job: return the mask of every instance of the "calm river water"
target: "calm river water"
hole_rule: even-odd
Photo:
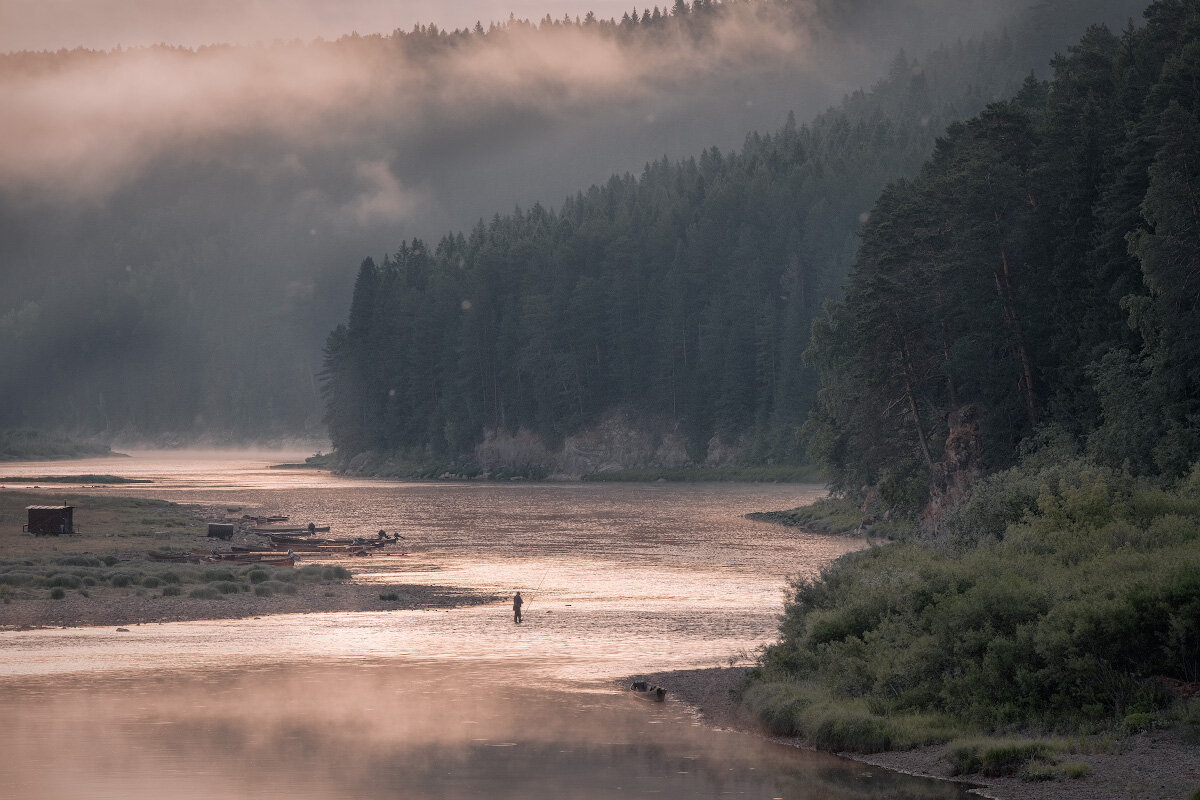
[[[133,458],[4,465],[6,476],[103,473],[150,478],[155,483],[94,492],[143,495],[330,523],[335,535],[370,535],[382,528],[405,535],[409,553],[363,560],[356,568],[359,579],[471,588],[526,597],[526,622],[516,627],[507,604],[450,610],[291,615],[258,619],[131,626],[130,633],[94,628],[0,633],[0,796],[27,798],[415,798],[752,798],[959,798],[963,790],[702,726],[677,704],[648,705],[612,688],[611,679],[637,673],[745,663],[755,649],[774,638],[788,576],[813,574],[855,543],[744,520],[746,511],[791,507],[820,495],[820,487],[767,485],[409,483],[342,479],[311,470],[270,470],[269,465],[298,455],[217,453],[135,453]]]

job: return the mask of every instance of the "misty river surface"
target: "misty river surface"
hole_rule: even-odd
[[[155,482],[85,492],[146,496],[329,523],[335,535],[371,535],[380,528],[405,535],[409,553],[374,557],[352,564],[358,580],[467,588],[508,596],[519,588],[527,600],[523,625],[513,625],[509,602],[441,611],[300,614],[249,619],[137,625],[126,633],[104,627],[0,632],[0,793],[23,798],[285,797],[295,800],[338,798],[710,798],[958,798],[964,790],[702,726],[680,703],[646,704],[613,687],[613,679],[639,673],[743,663],[775,636],[788,576],[811,574],[858,543],[747,521],[743,513],[794,506],[821,494],[818,486],[730,484],[424,483],[342,479],[318,471],[266,469],[296,454],[136,453],[133,458],[5,465],[7,476],[104,473],[149,478]]]

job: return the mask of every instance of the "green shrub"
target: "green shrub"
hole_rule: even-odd
[[[296,594],[298,590],[294,584],[284,582],[276,580],[271,580],[258,584],[256,588],[262,588],[268,590],[272,593],[292,594]]]
[[[292,570],[292,574],[301,580],[310,582],[344,580],[351,577],[350,571],[343,567],[336,565],[329,565],[311,564],[303,567],[298,570]]]
[[[53,599],[63,599],[65,596],[65,590],[60,586],[55,586],[51,591],[49,596]]]
[[[42,581],[42,576],[36,573],[24,570],[17,569],[3,573],[3,582],[14,587],[25,587],[37,585]]]
[[[1013,776],[1027,770],[1032,761],[1048,759],[1052,751],[1046,743],[1034,741],[1035,742],[1015,742],[983,747],[980,753],[981,766],[980,773],[987,777]]]
[[[156,576],[150,575],[141,578],[140,585],[146,588],[156,588],[163,584],[162,583],[161,579]]]
[[[948,749],[946,757],[950,764],[950,774],[953,776],[974,774],[979,772],[983,765],[978,745],[959,745]]]
[[[809,699],[799,692],[793,684],[781,682],[751,684],[742,694],[742,703],[750,712],[774,736],[795,736],[801,732],[800,723],[801,713],[810,703]]]
[[[391,592],[387,593],[381,593],[378,598],[382,601],[394,602],[399,600],[399,595],[395,592]]]
[[[133,582],[134,576],[129,573],[121,572],[112,574],[109,578],[109,583],[114,587],[121,588],[130,586]]]
[[[274,593],[270,586],[264,583],[262,584],[254,585],[254,595],[261,597],[268,597],[273,595]]]
[[[168,597],[178,596],[182,595],[182,588],[177,585],[167,585],[162,588],[161,596]]]
[[[158,574],[158,576],[161,581],[166,584],[179,584],[182,580],[181,575],[173,570],[168,570]]]
[[[192,589],[189,593],[189,597],[200,599],[214,599],[221,596],[217,590],[209,586],[202,586]]]
[[[102,563],[100,559],[87,556],[75,555],[73,556],[66,556],[56,559],[55,563],[66,566],[99,567]]]
[[[82,583],[86,586],[96,586],[98,582],[96,578],[90,575],[82,577]]]
[[[82,579],[74,575],[61,573],[51,576],[48,580],[47,585],[51,587],[60,587],[74,589],[80,588],[83,584]]]
[[[1037,761],[1030,761],[1021,775],[1023,779],[1031,781],[1041,781],[1054,780],[1058,778],[1058,774],[1053,764]]]
[[[202,580],[209,583],[224,582],[232,582],[237,580],[237,577],[231,569],[225,568],[210,568],[205,570],[202,576]]]
[[[257,568],[249,571],[246,576],[251,583],[258,584],[270,579],[270,575],[265,569]]]
[[[1048,762],[1053,751],[1047,743],[1039,741],[1013,741],[993,743],[964,743],[949,748],[946,756],[951,766],[951,775],[963,775],[980,773],[988,777],[1000,777],[1020,775],[1032,777],[1030,769],[1034,762]],[[1037,779],[1043,779],[1039,772]]]
[[[1133,734],[1149,730],[1153,727],[1155,719],[1155,714],[1144,712],[1134,712],[1126,715],[1123,719],[1121,725],[1124,732],[1129,734]]]
[[[118,557],[111,555],[107,555],[101,559],[106,566],[113,566],[118,563],[120,559]]]
[[[236,594],[242,591],[243,585],[234,581],[220,581],[210,584],[210,585],[222,594]]]
[[[1067,778],[1074,779],[1080,779],[1089,776],[1092,770],[1088,763],[1077,761],[1070,761],[1062,764],[1061,766],[1063,773]]]
[[[885,719],[863,715],[827,717],[818,726],[813,737],[813,743],[819,749],[835,752],[844,751],[866,753],[881,752],[891,749],[892,737],[891,727]]]

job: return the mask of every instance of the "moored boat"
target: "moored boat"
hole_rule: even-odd
[[[320,532],[330,532],[330,525],[315,525],[297,526],[261,525],[252,526],[248,529],[250,533],[265,534],[296,534]]]
[[[242,564],[251,564],[284,567],[294,567],[298,557],[292,552],[282,554],[275,552],[266,553],[250,552],[213,552],[204,557],[203,561]]]
[[[193,553],[162,551],[150,551],[146,554],[150,560],[162,562],[185,563],[198,561],[200,557]]]

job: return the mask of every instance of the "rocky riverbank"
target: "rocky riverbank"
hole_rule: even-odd
[[[238,618],[291,613],[451,608],[499,601],[498,597],[457,587],[400,584],[360,578],[369,574],[376,558],[303,554],[296,568],[222,562],[207,564],[156,562],[147,557],[151,550],[183,552],[228,549],[229,543],[207,538],[205,520],[222,518],[226,510],[182,505],[149,499],[2,491],[0,495],[0,630],[45,627],[120,626],[154,622]],[[64,504],[76,505],[76,521],[85,520],[78,535],[34,536],[20,532],[25,505]]]
[[[976,787],[976,794],[997,800],[1189,800],[1200,785],[1200,745],[1187,741],[1179,730],[1153,730],[1122,738],[1102,738],[1080,743],[1076,751],[1063,756],[1064,760],[1085,765],[1088,773],[1077,778],[1037,780],[1009,777],[987,777],[975,774],[961,778],[952,776],[948,745],[937,745],[908,750],[870,754],[840,753],[850,759],[909,774],[949,780],[961,780]],[[795,747],[810,748],[811,744],[800,738],[767,737],[730,694],[745,674],[744,668],[718,668],[670,672],[635,676],[667,688],[669,701],[681,702],[695,709],[708,724],[757,734]]]

